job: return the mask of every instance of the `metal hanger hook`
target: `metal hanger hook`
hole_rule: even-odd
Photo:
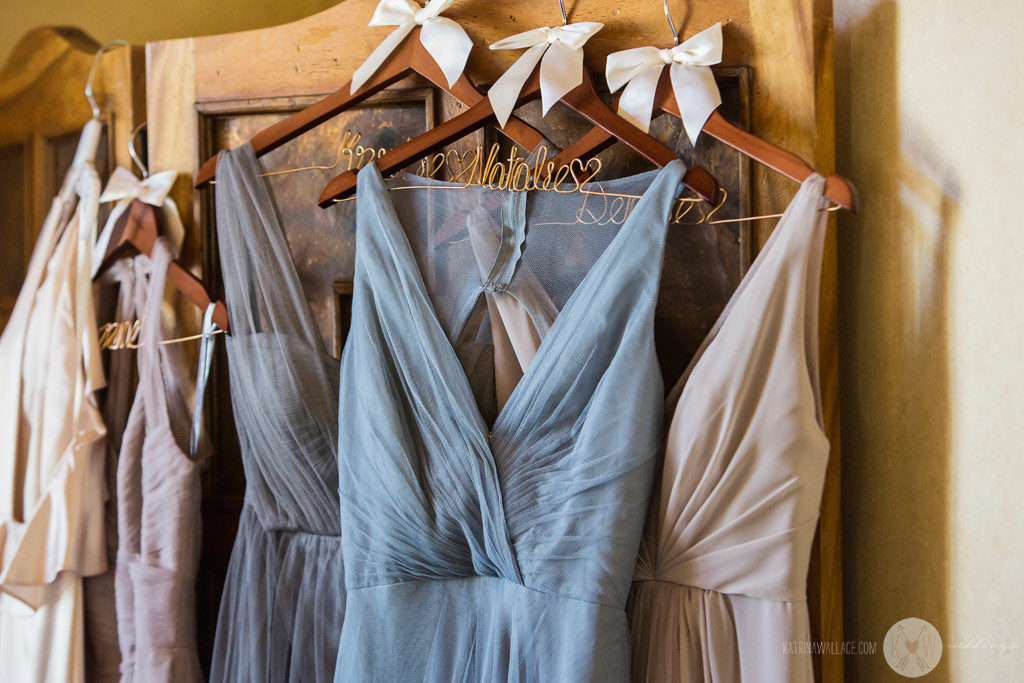
[[[96,119],[100,118],[101,112],[94,96],[93,88],[93,84],[102,56],[107,52],[117,47],[130,47],[132,44],[124,40],[116,39],[107,42],[100,46],[96,53],[88,75],[84,91],[86,97],[91,107],[93,118]]]
[[[564,5],[564,0],[559,0],[559,3],[562,20],[562,26],[567,25],[567,16],[566,11]]]
[[[679,43],[679,35],[671,16],[669,8],[669,0],[664,0],[664,11],[667,22],[673,37],[673,46],[677,46]]]
[[[143,122],[136,127],[132,133],[128,145],[128,149],[130,157],[139,169],[144,179],[149,176],[149,171],[147,166],[142,160],[136,149],[135,143],[139,133],[147,127],[147,123]]]

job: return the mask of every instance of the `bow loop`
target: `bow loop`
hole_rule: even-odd
[[[117,202],[111,211],[104,226],[93,245],[92,275],[94,278],[105,257],[113,232],[114,226],[135,199],[155,207],[164,207],[168,225],[169,237],[179,243],[183,230],[173,201],[168,196],[177,176],[177,171],[171,170],[155,173],[140,181],[133,173],[124,167],[118,166],[111,175],[106,187],[100,197],[99,202]]]
[[[610,90],[614,92],[625,86],[619,101],[619,114],[647,133],[649,128],[658,83],[664,68],[668,65],[674,95],[689,139],[695,145],[700,132],[711,113],[721,104],[721,97],[710,66],[722,60],[722,39],[721,24],[717,23],[672,48],[659,50],[653,47],[634,48],[610,54],[606,64],[606,77]]]
[[[490,45],[491,50],[528,48],[526,52],[497,80],[487,94],[500,126],[504,127],[513,110],[526,81],[540,62],[541,66],[540,76],[543,114],[546,114],[553,104],[583,82],[583,56],[582,49],[586,42],[604,26],[598,22],[580,22],[556,27],[543,27],[520,33],[498,41]]]
[[[164,171],[152,175],[140,181],[137,177],[126,168],[118,166],[112,174],[99,200],[102,203],[123,200],[137,199],[153,206],[162,206],[170,191],[177,176],[177,172],[173,170]]]
[[[350,93],[355,93],[377,72],[391,54],[413,30],[417,26],[421,26],[420,40],[426,50],[437,63],[450,86],[456,82],[463,72],[473,43],[465,31],[458,23],[440,16],[455,0],[434,0],[424,7],[411,0],[381,0],[370,21],[369,26],[398,26],[374,50],[352,76]]]

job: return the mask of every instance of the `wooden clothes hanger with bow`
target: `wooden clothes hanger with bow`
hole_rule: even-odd
[[[106,251],[93,275],[94,280],[133,249],[150,257],[157,238],[163,233],[155,207],[139,198],[139,189],[136,188],[130,203],[113,225]],[[168,266],[167,279],[203,312],[214,303],[213,320],[224,333],[229,333],[229,321],[225,304],[211,298],[201,281],[180,265],[175,259]],[[129,146],[130,155],[146,177],[149,173],[136,153],[134,141],[144,124],[133,133]]]
[[[715,109],[706,120],[701,130],[718,140],[794,181],[802,182],[815,171],[811,165],[797,155],[772,144],[731,124]],[[596,154],[616,141],[608,132],[596,126],[581,138],[552,159],[555,168],[574,159],[587,158]],[[670,68],[662,68],[654,96],[654,116],[667,113],[683,120],[679,101],[674,91]],[[858,206],[858,198],[854,187],[847,179],[833,173],[826,178],[825,197],[840,207],[856,213]],[[679,37],[669,13],[668,0],[664,0],[664,11],[675,45],[679,47]]]
[[[621,141],[660,168],[678,158],[674,151],[628,122],[608,107],[597,94],[590,76],[580,59],[579,66],[581,77],[579,83],[563,95],[559,101],[578,113],[617,140]],[[391,150],[377,159],[376,164],[381,174],[386,176],[416,161],[477,130],[496,119],[500,122],[501,116],[494,109],[494,93],[501,85],[504,75],[492,88],[488,96],[457,116]],[[552,45],[559,44],[559,30],[597,31],[602,25],[587,22],[568,25],[563,2],[559,0],[563,23],[561,27],[537,29],[506,39],[500,43],[512,42],[511,47],[529,47],[530,51],[506,72],[507,77],[535,49],[543,51],[544,41]],[[549,108],[544,63],[541,56],[536,56],[532,70],[508,108],[508,112],[539,97],[545,100],[545,111]],[[353,194],[356,184],[356,172],[349,170],[332,179],[320,196],[319,205],[325,208]],[[682,182],[706,201],[713,202],[718,190],[717,182],[705,169],[690,167]],[[532,47],[527,37],[535,33],[536,45]],[[575,49],[582,50],[582,42]]]
[[[369,25],[392,25],[403,21],[366,60],[381,63],[360,85],[356,80],[360,75],[359,70],[349,82],[327,97],[257,133],[251,140],[255,156],[260,157],[362,102],[366,99],[412,73],[419,74],[467,106],[473,106],[485,98],[462,71],[462,65],[458,66],[458,76],[450,85],[446,69],[440,66],[424,42],[424,30],[428,38],[439,29],[448,29],[447,43],[465,36],[464,53],[467,57],[472,43],[461,28],[452,21],[439,16],[453,0],[433,0],[413,15],[403,0],[382,0]],[[502,133],[528,150],[533,150],[545,141],[542,134],[519,119],[512,119]],[[195,188],[204,188],[215,178],[217,159],[215,155],[204,163],[196,176]],[[378,51],[389,52],[383,60],[375,59]],[[393,37],[402,39],[397,46],[391,44]],[[452,26],[458,27],[459,34],[451,31]],[[460,55],[463,66],[466,59]]]

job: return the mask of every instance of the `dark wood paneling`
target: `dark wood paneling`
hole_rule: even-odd
[[[4,226],[0,233],[0,332],[5,325],[13,306],[25,275],[28,249],[27,202],[29,195],[27,178],[28,166],[28,155],[24,145],[11,145],[0,148],[0,177],[3,181],[0,185],[0,218]]]

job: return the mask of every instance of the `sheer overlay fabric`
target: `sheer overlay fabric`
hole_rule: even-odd
[[[684,167],[677,161],[661,170],[601,184],[604,191],[644,195],[638,203],[620,202],[620,222],[588,220],[610,212],[583,203],[595,199],[576,193],[428,189],[390,192],[373,165],[359,172],[355,287],[351,330],[343,355],[339,423],[339,481],[344,537],[346,607],[335,680],[411,680],[620,681],[628,678],[629,647],[625,607],[660,441],[662,386],[653,344],[653,317],[668,215]],[[394,182],[438,186],[436,181],[402,177]]]
[[[818,388],[817,325],[818,296],[826,217],[823,179],[815,174],[807,179],[670,396],[671,419],[661,477],[654,494],[637,565],[629,607],[634,681],[731,683],[742,680],[794,683],[813,680],[810,656],[787,653],[786,643],[806,643],[810,638],[806,593],[808,563],[817,520],[830,443],[822,430]]]
[[[249,143],[220,155],[216,192],[217,237],[232,334],[225,336],[233,411],[240,442],[246,481],[245,499],[222,597],[211,672],[213,681],[323,681],[332,679],[344,606],[337,481],[338,363],[326,353],[300,285],[269,189]]]

